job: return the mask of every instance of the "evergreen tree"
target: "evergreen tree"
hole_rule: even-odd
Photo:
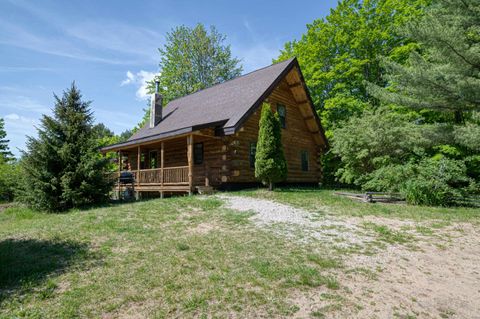
[[[273,184],[285,180],[287,175],[287,165],[281,139],[281,128],[280,121],[277,114],[273,114],[271,107],[267,102],[262,105],[261,116],[259,126],[259,132],[255,158],[255,177],[264,183],[269,185],[269,190],[273,190]]]
[[[464,122],[465,113],[473,110],[480,111],[480,2],[476,0],[437,0],[429,9],[424,17],[416,23],[411,23],[405,31],[412,39],[420,44],[420,50],[412,52],[406,66],[386,58],[386,65],[389,72],[386,77],[392,85],[386,90],[372,84],[370,88],[373,94],[385,101],[418,109],[427,109],[449,113],[454,121],[459,124]]]
[[[62,97],[55,96],[56,101],[52,116],[44,115],[38,129],[38,138],[28,137],[27,144],[27,150],[23,153],[22,166],[25,178],[21,195],[21,200],[36,208],[52,211],[58,211],[89,204],[99,203],[107,200],[111,185],[105,177],[107,160],[98,154],[98,135],[93,126],[93,118],[90,108],[90,102],[82,101],[82,94],[73,83],[70,89],[64,92]]]
[[[160,83],[160,91],[163,96],[165,104],[172,100],[225,81],[240,75],[242,70],[242,66],[239,66],[240,61],[236,58],[232,57],[230,46],[224,44],[226,37],[217,31],[214,26],[210,27],[210,32],[208,32],[203,24],[197,24],[193,29],[183,25],[175,28],[166,36],[166,43],[163,48],[159,48],[161,59],[159,65],[161,74],[157,79]],[[154,80],[148,85],[153,94],[154,88]]]
[[[0,157],[4,162],[10,161],[14,159],[13,155],[10,151],[8,146],[9,140],[5,139],[7,135],[4,126],[4,119],[0,117]]]

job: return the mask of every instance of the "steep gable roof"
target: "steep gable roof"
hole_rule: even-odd
[[[249,73],[211,87],[171,101],[163,110],[163,118],[159,124],[152,128],[147,124],[138,131],[126,142],[105,147],[104,151],[121,146],[126,146],[190,132],[207,127],[215,127],[220,134],[233,134],[246,119],[250,113],[267,97],[280,81],[294,66],[298,66],[297,60],[293,58]],[[318,116],[317,118],[319,129],[323,135]]]

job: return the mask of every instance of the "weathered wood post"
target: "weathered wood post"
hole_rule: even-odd
[[[161,142],[160,162],[160,170],[161,168],[160,175],[160,182],[161,186],[160,197],[163,198],[164,196],[163,188],[164,180],[164,142]]]
[[[122,166],[122,154],[120,149],[118,152],[118,176],[117,180],[118,194],[118,198],[120,201],[121,197],[121,188],[120,181]]]
[[[188,135],[187,138],[187,147],[188,167],[188,172],[189,190],[189,195],[193,195],[193,135]]]
[[[137,148],[137,171],[135,175],[134,175],[137,188],[136,193],[135,191],[136,200],[139,200],[140,198],[140,191],[138,190],[140,185],[140,169],[141,153],[141,149],[140,144]]]

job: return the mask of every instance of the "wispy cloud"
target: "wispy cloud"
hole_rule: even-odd
[[[125,79],[121,82],[120,86],[133,85],[137,87],[136,95],[137,99],[142,100],[147,100],[149,96],[147,88],[148,82],[152,81],[157,73],[142,70],[134,74],[131,71],[127,71]]]
[[[43,114],[51,112],[49,108],[42,104],[27,96],[21,95],[2,95],[0,98],[0,109],[5,110],[23,111]]]
[[[44,71],[48,72],[53,71],[55,70],[53,68],[43,67],[33,67],[13,66],[0,66],[0,72],[21,72],[40,71]]]
[[[113,129],[118,130],[132,129],[141,119],[143,115],[142,108],[140,104],[136,109],[131,111],[131,113],[120,112],[116,110],[117,111],[112,111],[108,109],[100,108],[94,108],[94,115],[97,122],[108,124],[109,127]]]
[[[102,57],[90,54],[79,48],[65,38],[59,37],[55,38],[51,36],[46,36],[38,35],[22,27],[4,21],[0,21],[0,44],[8,45],[31,50],[42,53],[69,58],[94,62],[98,62],[110,64],[136,64],[138,61],[128,60],[123,60],[114,58]]]
[[[44,35],[35,29],[30,29],[20,25],[13,21],[8,22],[6,18],[0,21],[0,44],[9,45],[47,54],[86,61],[110,64],[136,65],[155,61],[157,50],[162,41],[161,34],[156,31],[143,27],[128,24],[124,22],[110,21],[103,20],[99,21],[92,20],[88,21],[83,20],[79,23],[64,20],[61,16],[53,14],[35,3],[20,0],[9,2],[27,12],[33,17],[48,25],[51,33]]]
[[[83,41],[90,46],[99,49],[109,50],[141,57],[148,60],[155,61],[157,49],[160,45],[162,38],[160,34],[147,28],[134,26],[123,23],[101,21],[103,22],[88,21],[67,29],[67,34]]]
[[[250,41],[241,41],[243,42],[234,41],[232,45],[232,50],[235,56],[237,56],[242,59],[245,73],[270,65],[272,63],[272,59],[278,56],[280,48],[282,47],[281,41],[279,39],[271,38],[265,38],[260,31],[258,33],[254,26],[246,19],[243,20],[243,25],[247,31],[248,36]]]

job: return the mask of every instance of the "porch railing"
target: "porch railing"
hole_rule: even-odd
[[[177,167],[165,167],[162,169],[146,169],[138,171],[133,171],[135,178],[135,184],[155,184],[172,185],[176,185],[183,184],[188,185],[189,181],[188,176],[188,166],[179,166]]]

